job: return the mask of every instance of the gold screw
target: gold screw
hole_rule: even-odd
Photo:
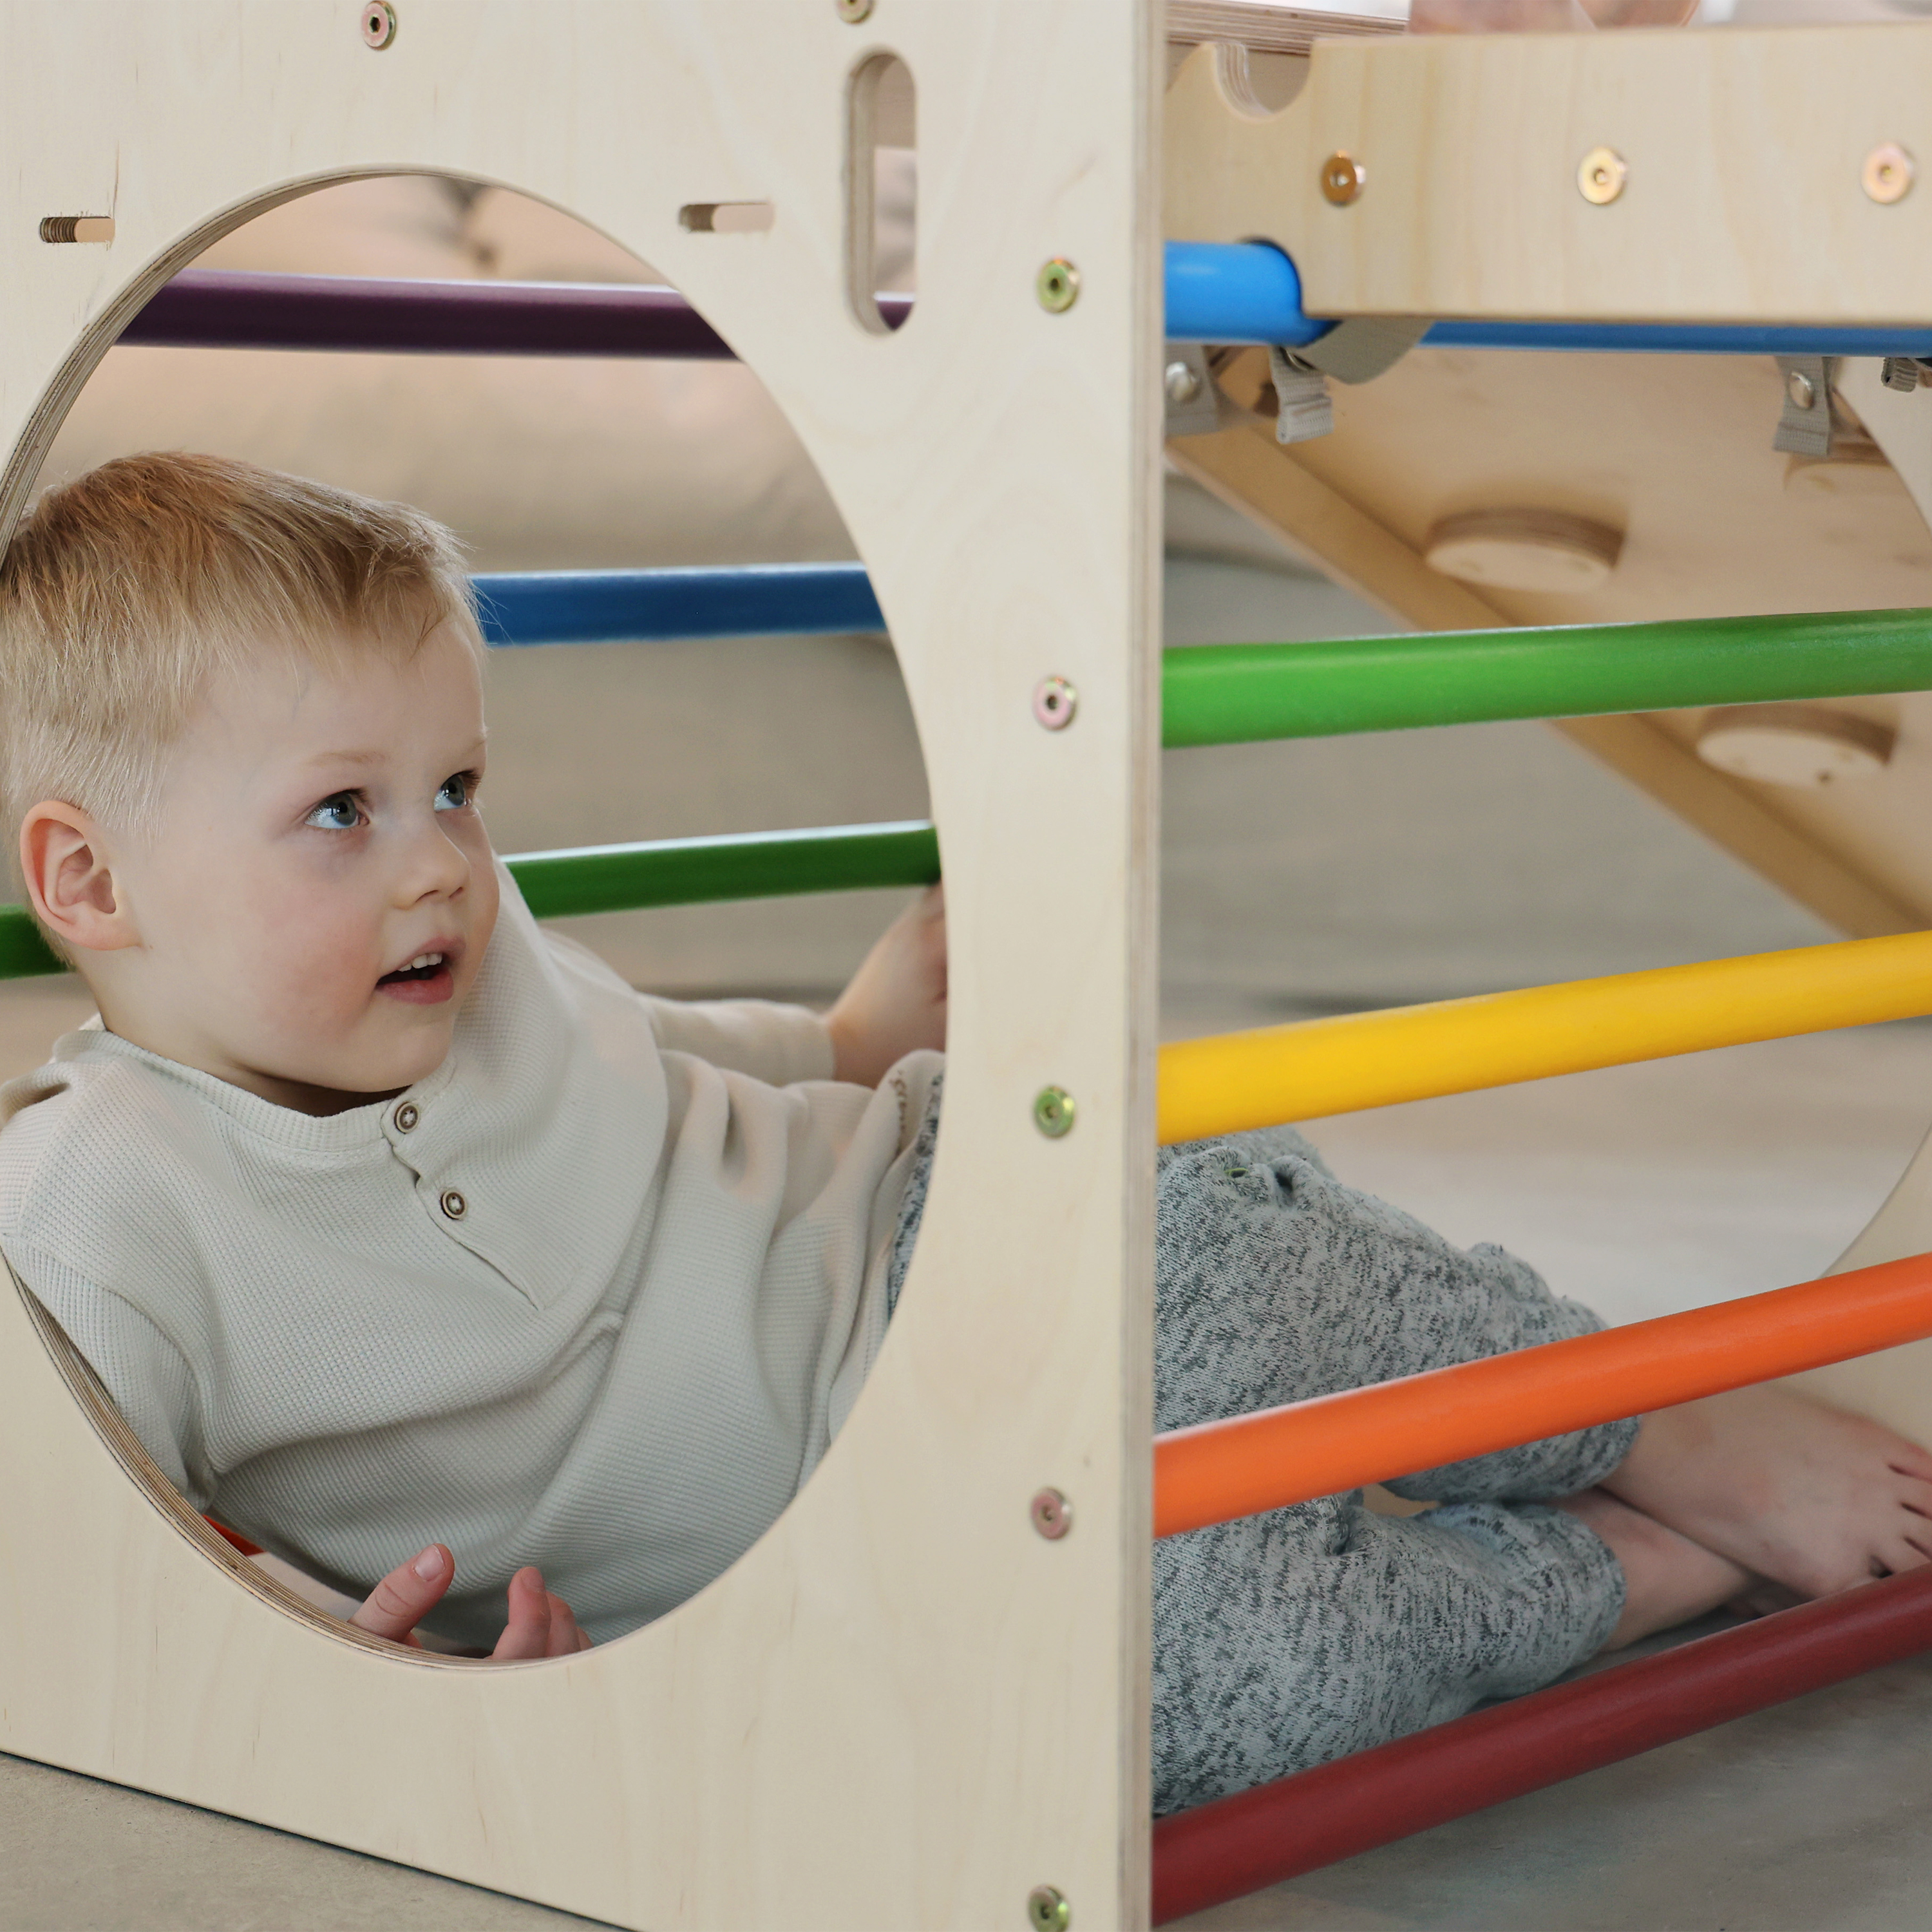
[[[1912,186],[1916,171],[1913,159],[1906,150],[1895,142],[1885,142],[1874,148],[1865,158],[1860,176],[1864,191],[1874,202],[1887,206],[1903,200]]]
[[[1051,314],[1062,314],[1070,309],[1077,300],[1081,282],[1078,268],[1066,259],[1055,256],[1042,266],[1036,278],[1036,292],[1041,306]]]
[[[1325,199],[1332,205],[1340,206],[1351,204],[1358,198],[1366,185],[1366,167],[1345,152],[1336,151],[1322,164],[1319,177],[1321,188]]]
[[[1070,680],[1058,676],[1048,676],[1036,686],[1032,700],[1033,715],[1043,729],[1056,732],[1064,729],[1072,722],[1077,706],[1078,692]]]
[[[1057,1888],[1047,1884],[1034,1888],[1028,1899],[1028,1922],[1033,1932],[1066,1932],[1073,1921],[1070,1904]]]
[[[1034,1123],[1040,1132],[1050,1138],[1062,1138],[1071,1130],[1075,1121],[1077,1106],[1071,1096],[1058,1086],[1049,1086],[1042,1090],[1034,1100],[1032,1110]]]
[[[373,50],[384,50],[393,43],[398,29],[395,10],[388,0],[371,0],[361,10],[361,30],[366,44]]]
[[[1046,1540],[1058,1540],[1064,1538],[1072,1527],[1073,1510],[1064,1494],[1056,1488],[1048,1487],[1040,1490],[1031,1499],[1029,1509],[1030,1520],[1036,1533]]]
[[[1586,154],[1577,171],[1577,188],[1585,200],[1594,206],[1605,206],[1616,201],[1624,190],[1628,176],[1627,164],[1616,151],[1606,146],[1598,146]]]
[[[842,20],[848,24],[860,24],[869,18],[873,10],[874,0],[836,0],[837,10]]]

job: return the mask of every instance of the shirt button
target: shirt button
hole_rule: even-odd
[[[443,1191],[440,1196],[440,1204],[444,1214],[452,1220],[460,1220],[466,1214],[467,1203],[461,1192],[452,1189]]]
[[[406,1102],[396,1108],[392,1117],[394,1126],[399,1132],[408,1133],[416,1127],[420,1119],[419,1110],[415,1104]]]

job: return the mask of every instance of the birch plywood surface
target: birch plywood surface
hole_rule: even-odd
[[[1884,27],[1419,37],[1317,41],[1304,91],[1272,119],[1246,113],[1222,92],[1211,50],[1191,56],[1171,96],[1168,234],[1176,239],[1276,241],[1296,259],[1312,314],[1924,323],[1932,316],[1932,197],[1924,189],[1880,206],[1860,185],[1864,158],[1888,142],[1932,165],[1932,23]],[[1614,149],[1628,169],[1624,191],[1608,206],[1586,202],[1576,185],[1580,163],[1600,145]],[[1352,205],[1330,206],[1318,185],[1320,164],[1340,151],[1363,166],[1366,185]]]
[[[1932,607],[1932,535],[1901,477],[1853,434],[1847,446],[1867,459],[1813,466],[1770,448],[1780,401],[1780,376],[1772,358],[1421,351],[1374,383],[1337,391],[1337,434],[1297,448],[1292,460],[1420,552],[1438,520],[1467,510],[1533,505],[1588,516],[1624,533],[1621,556],[1606,584],[1586,595],[1543,595],[1484,586],[1481,596],[1505,621],[1534,624],[1600,623],[1739,614]],[[1840,707],[1898,725],[1900,737],[1884,771],[1840,786],[1810,790],[1710,777],[1791,827],[1892,902],[1909,925],[1932,919],[1932,700],[1910,697],[1844,701]],[[1657,730],[1688,754],[1706,714],[1697,710],[1655,718]],[[1932,397],[1913,397],[1920,433],[1932,444]],[[1871,925],[1842,908],[1834,915],[1856,931]]]
[[[1336,388],[1334,434],[1283,452],[1261,422],[1175,442],[1174,460],[1342,580],[1408,623],[1444,630],[1510,623],[1610,622],[1741,612],[1932,605],[1932,537],[1900,478],[1882,462],[1796,468],[1768,446],[1777,416],[1778,376],[1770,358],[1568,356],[1418,351],[1372,384]],[[1734,779],[1703,764],[1693,749],[1703,712],[1568,722],[1566,734],[1840,929],[1858,935],[1910,929],[1932,920],[1931,717],[1922,697],[1858,700],[1849,708],[1897,724],[1900,736],[1885,771],[1834,790],[1804,791]],[[1467,509],[1526,506],[1559,508],[1596,518],[1626,533],[1616,569],[1598,591],[1562,597],[1468,586],[1430,569],[1421,554],[1438,519]],[[1925,428],[1932,443],[1932,398],[1919,398]]]
[[[802,436],[874,574],[920,724],[950,884],[953,1074],[926,1234],[889,1346],[849,1425],[797,1504],[733,1571],[662,1622],[580,1658],[486,1671],[356,1646],[250,1592],[142,1484],[77,1406],[22,1302],[0,1296],[0,1747],[640,1928],[983,1927],[1023,1922],[1030,1887],[1055,1884],[1084,1925],[1137,1924],[1145,1917],[1149,1162],[1151,1061],[1156,294],[1149,136],[1158,42],[1148,11],[1091,0],[880,10],[876,28],[784,0],[562,0],[538,12],[500,0],[410,0],[393,46],[372,53],[342,0],[262,0],[217,11],[173,0],[0,7],[0,117],[9,164],[0,245],[0,400],[10,520],[67,403],[116,327],[176,262],[268,200],[344,175],[424,170],[508,184],[572,211],[679,282],[761,376]],[[919,313],[896,336],[868,334],[844,299],[846,86],[857,63],[884,50],[903,56],[918,85],[922,196]],[[770,200],[768,234],[686,232],[684,204]],[[1028,694],[1048,671],[1078,685],[1077,728],[1040,733]],[[1051,1080],[1078,1097],[1078,1130],[1048,1144],[1030,1125],[1030,1096]],[[1079,264],[1079,304],[1052,317],[1034,299],[1034,274],[1054,254]],[[1076,1533],[1048,1544],[1028,1528],[1028,1498],[1047,1482],[1074,1499]],[[41,244],[44,215],[112,214],[108,248]]]

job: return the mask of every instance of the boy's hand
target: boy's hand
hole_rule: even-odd
[[[875,1086],[897,1060],[915,1049],[944,1048],[946,1030],[947,980],[944,886],[935,884],[893,922],[873,948],[826,1017],[835,1049],[835,1078],[862,1085]]]
[[[415,1626],[444,1596],[454,1576],[454,1560],[448,1547],[434,1544],[382,1578],[350,1622],[370,1634],[420,1648]],[[563,1656],[592,1648],[592,1640],[578,1628],[568,1604],[546,1589],[539,1570],[529,1565],[514,1574],[508,1586],[508,1623],[490,1655],[490,1660],[514,1660]]]

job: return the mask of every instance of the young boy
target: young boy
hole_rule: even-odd
[[[0,562],[0,780],[34,914],[86,978],[101,1015],[0,1096],[0,1244],[21,1280],[58,1318],[183,1495],[310,1571],[369,1595],[356,1621],[400,1641],[421,1622],[501,1657],[554,1656],[662,1616],[720,1574],[772,1522],[826,1451],[881,1345],[916,1232],[937,1126],[944,1013],[944,929],[936,896],[897,922],[828,1016],[753,1002],[682,1005],[639,995],[578,946],[538,929],[493,856],[476,803],[484,761],[479,640],[453,540],[415,512],[211,458],[152,456],[114,462],[44,499]],[[1932,1542],[1932,1457],[1876,1426],[1761,1390],[1482,1458],[1395,1486],[1442,1508],[1396,1520],[1341,1496],[1166,1540],[1156,1553],[1155,1771],[1159,1809],[1197,1802],[1546,1682],[1588,1655],[1773,1583],[1811,1594],[1924,1561]],[[1159,1167],[1156,1416],[1165,1429],[1585,1331],[1599,1324],[1496,1248],[1462,1251],[1333,1178],[1286,1130],[1168,1150]]]

